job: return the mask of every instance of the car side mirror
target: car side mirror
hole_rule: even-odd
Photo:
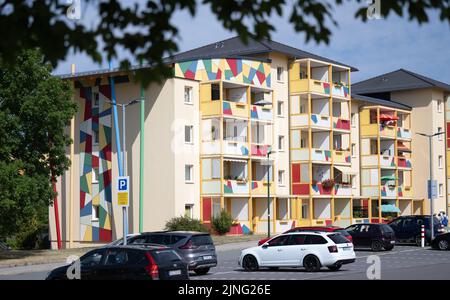
[[[268,244],[267,242],[263,244],[262,247],[264,249],[269,247],[269,242]]]

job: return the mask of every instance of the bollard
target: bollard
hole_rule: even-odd
[[[421,247],[424,248],[425,246],[425,226],[423,225],[421,225]]]

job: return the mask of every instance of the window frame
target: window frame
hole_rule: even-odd
[[[185,125],[184,128],[184,140],[185,144],[189,144],[190,145],[194,144],[194,137],[193,139],[194,129],[193,131],[194,126],[192,125]],[[187,140],[186,129],[189,128],[189,136],[190,138],[188,142]]]
[[[189,183],[190,184],[194,182],[193,178],[194,174],[194,169],[193,171],[194,166],[191,164],[185,164],[185,176],[184,174],[185,183]],[[189,176],[190,178],[188,179],[186,178],[187,172],[187,167],[189,170]]]

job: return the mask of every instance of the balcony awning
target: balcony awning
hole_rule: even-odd
[[[356,175],[357,173],[357,171],[351,169],[353,168],[346,166],[335,166],[333,167],[340,171],[344,174],[349,175]]]
[[[243,163],[247,163],[247,161],[242,159],[225,158],[224,158],[223,160],[225,161],[234,162]]]
[[[382,212],[395,213],[399,213],[401,212],[400,209],[393,204],[382,204],[381,206],[381,210]]]
[[[268,100],[264,99],[257,101],[252,104],[256,105],[272,105],[272,102]]]
[[[411,150],[403,143],[401,142],[398,142],[397,146],[397,150],[400,151],[405,152],[409,152],[410,154]]]
[[[382,176],[381,179],[383,181],[393,180],[397,180],[397,177],[393,176]]]
[[[391,120],[393,121],[398,120],[398,117],[396,116],[385,114],[380,114],[379,118],[381,122],[382,121],[391,121]]]

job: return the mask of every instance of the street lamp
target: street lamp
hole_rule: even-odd
[[[431,240],[433,239],[434,235],[434,221],[433,212],[434,208],[433,201],[432,186],[433,178],[433,174],[432,153],[432,138],[439,135],[446,133],[444,132],[438,132],[433,134],[417,133],[417,134],[428,138],[429,142],[429,153],[430,167],[429,165],[430,178],[429,182],[428,191],[430,203],[430,210],[431,222],[430,220],[431,228]]]
[[[130,101],[126,103],[120,104],[112,101],[106,100],[104,101],[116,106],[120,106],[122,109],[122,141],[123,145],[121,154],[117,154],[122,156],[122,168],[123,172],[122,176],[126,176],[126,162],[125,158],[126,140],[126,107],[129,106],[133,105],[137,103],[139,103],[144,100],[142,99],[136,99]],[[123,206],[123,244],[125,245],[127,244],[128,228],[127,211],[127,207]]]
[[[267,226],[268,230],[267,235],[268,233],[268,238],[270,238],[270,165],[271,167],[270,160],[270,154],[272,154],[272,151],[270,145],[267,151],[267,199],[268,217],[268,222]]]

